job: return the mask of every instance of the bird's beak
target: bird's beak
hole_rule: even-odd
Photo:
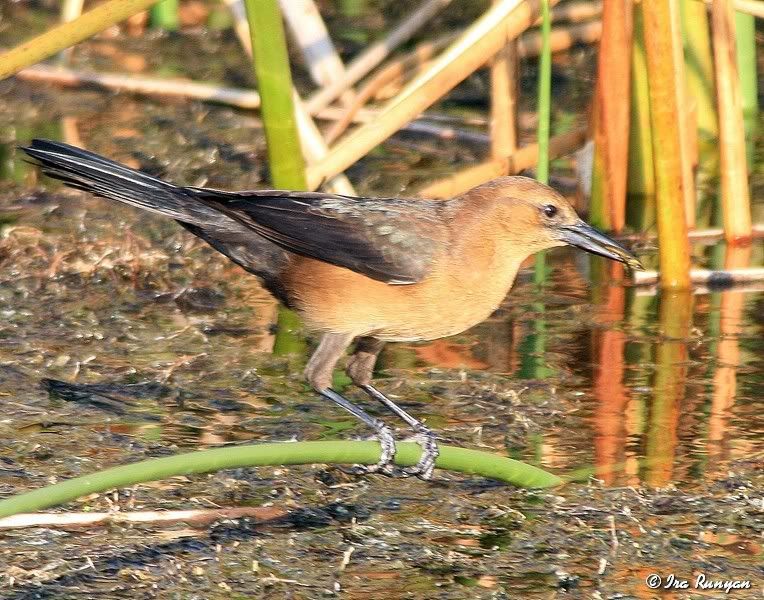
[[[591,253],[624,263],[633,270],[644,270],[643,264],[630,252],[613,240],[584,222],[580,221],[573,225],[567,225],[560,227],[562,240],[569,244],[583,249]]]

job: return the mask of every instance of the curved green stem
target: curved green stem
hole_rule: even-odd
[[[331,441],[325,442],[272,443],[214,449],[149,460],[108,469],[12,497],[0,502],[0,518],[23,512],[31,512],[67,502],[88,494],[170,477],[252,466],[312,464],[317,463],[348,464],[374,464],[379,460],[380,445],[374,441],[364,442]],[[491,478],[527,488],[540,488],[551,487],[562,483],[561,479],[536,467],[511,459],[483,452],[441,445],[436,467]],[[399,443],[395,461],[398,466],[411,466],[416,464],[422,450],[416,443]]]

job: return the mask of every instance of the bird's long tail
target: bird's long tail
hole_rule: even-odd
[[[93,153],[64,143],[47,140],[35,139],[30,146],[21,149],[40,164],[44,173],[71,186],[105,198],[111,199],[169,217],[189,225],[205,226],[231,220],[218,211],[192,198],[184,189]]]
[[[243,224],[199,200],[191,190],[171,184],[98,155],[60,142],[36,139],[24,151],[41,165],[44,173],[73,187],[107,198],[175,219],[183,226],[249,272],[259,277],[269,291],[287,305],[289,301],[280,283],[280,272],[287,259],[284,251]]]

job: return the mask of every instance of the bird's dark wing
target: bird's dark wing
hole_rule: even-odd
[[[350,269],[374,279],[392,284],[410,284],[420,281],[427,273],[435,255],[446,244],[445,206],[442,202],[411,199],[370,199],[312,192],[257,191],[229,192],[199,188],[184,188],[194,197],[240,222],[287,251]]]

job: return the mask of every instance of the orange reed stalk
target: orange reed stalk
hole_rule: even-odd
[[[721,186],[723,221],[726,240],[730,242],[750,239],[752,230],[746,157],[745,138],[741,93],[736,60],[735,23],[733,3],[731,0],[714,0],[712,4],[711,21],[715,63],[717,99],[719,116]]]
[[[625,222],[625,210],[627,179],[629,124],[630,117],[631,53],[633,26],[632,18],[633,8],[632,0],[610,0],[603,3],[602,24],[602,34],[599,49],[594,130],[595,150],[595,172],[592,191],[591,210],[592,220],[596,225],[619,232],[623,229]]]
[[[689,288],[690,255],[685,215],[684,184],[682,173],[682,149],[679,131],[680,115],[678,102],[677,85],[684,85],[684,81],[677,81],[676,56],[675,44],[682,44],[677,28],[672,27],[672,20],[678,16],[671,6],[672,0],[643,0],[642,5],[645,31],[650,33],[645,38],[650,97],[650,102],[659,238],[660,280],[662,286],[669,288]]]

